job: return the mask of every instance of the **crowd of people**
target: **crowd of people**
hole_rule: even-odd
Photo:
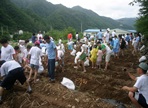
[[[65,45],[60,38],[55,45],[55,40],[51,37],[47,35],[43,36],[40,31],[37,35],[33,34],[31,40],[32,38],[32,47],[27,41],[23,40],[19,40],[18,45],[13,47],[8,42],[8,40],[4,39],[0,40],[1,45],[2,45],[1,49],[0,64],[0,72],[3,79],[0,84],[0,104],[2,101],[2,97],[4,89],[8,90],[11,89],[17,79],[22,85],[26,82],[28,86],[27,90],[28,94],[32,92],[31,83],[36,83],[39,79],[37,78],[38,74],[43,72],[47,67],[49,78],[49,82],[54,83],[55,81],[55,75],[56,67],[61,67],[64,73],[64,55],[66,51],[68,51],[69,55],[74,57],[73,63],[75,69],[82,68],[82,72],[87,73],[86,66],[91,66],[92,69],[103,69],[104,71],[108,70],[109,63],[112,56],[118,60],[120,56],[124,56],[124,50],[129,48],[129,44],[133,46],[133,50],[132,52],[133,56],[136,55],[140,47],[141,37],[138,33],[134,36],[131,34],[122,35],[117,35],[115,30],[111,34],[109,27],[104,34],[101,30],[95,35],[89,37],[85,36],[80,39],[78,31],[74,38],[71,32],[67,35],[67,45]],[[128,74],[132,79],[137,80],[133,88],[125,86],[121,89],[129,91],[129,96],[133,103],[139,108],[144,105],[148,106],[148,93],[146,93],[148,82],[148,78],[146,74],[148,67],[147,63],[140,63],[137,71],[141,77],[135,78],[129,72]],[[143,101],[135,100],[134,96],[135,96],[134,92],[136,92],[139,91],[139,99]],[[105,68],[101,65],[104,60],[105,64]],[[25,71],[29,72],[27,77]],[[146,103],[140,103],[144,101]],[[65,51],[65,46],[67,49]],[[75,41],[74,40],[75,37]]]

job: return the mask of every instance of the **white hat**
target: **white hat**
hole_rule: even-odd
[[[146,56],[142,56],[139,60],[139,62],[142,62],[146,60]]]
[[[107,28],[107,31],[110,31],[110,28]]]

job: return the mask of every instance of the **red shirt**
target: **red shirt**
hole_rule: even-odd
[[[72,39],[72,34],[70,32],[68,35],[68,39]]]

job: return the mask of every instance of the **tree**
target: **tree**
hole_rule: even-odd
[[[148,26],[148,0],[133,0],[135,1],[128,3],[133,6],[134,6],[135,3],[139,3],[139,5],[141,8],[139,10],[139,17],[136,23],[136,25],[137,31],[138,31],[145,35],[145,39],[148,40],[148,30],[147,32]]]

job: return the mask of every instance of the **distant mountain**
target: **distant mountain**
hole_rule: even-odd
[[[81,29],[81,24],[83,28],[83,30],[90,28],[116,28],[133,29],[132,25],[127,25],[120,22],[107,17],[101,16],[100,16],[91,10],[85,9],[79,6],[76,6],[72,8],[68,8],[60,4],[56,5],[51,4],[53,3],[48,2],[45,0],[0,0],[0,17],[2,17],[2,20],[0,20],[0,25],[7,26],[8,26],[13,29],[21,29],[31,31],[45,30],[49,30],[52,26],[53,29],[62,30],[68,27],[72,27],[78,31],[82,30]],[[124,26],[119,26],[122,24]]]
[[[137,18],[121,18],[123,19],[118,19],[117,21],[123,24],[130,26],[135,29],[135,26],[134,26],[136,22]]]

